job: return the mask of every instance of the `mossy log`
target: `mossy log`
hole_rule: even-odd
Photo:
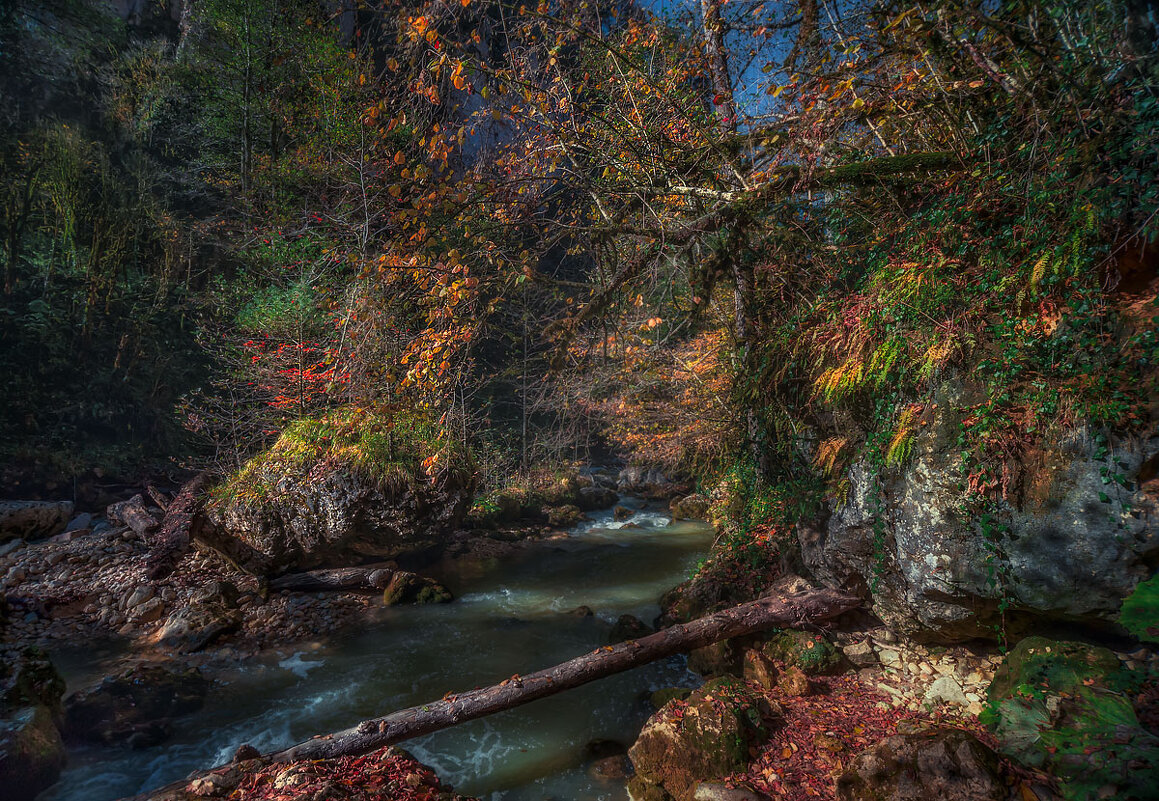
[[[602,648],[553,667],[523,676],[516,675],[493,686],[459,693],[449,693],[443,699],[397,711],[338,732],[320,736],[261,758],[269,763],[327,759],[365,754],[383,747],[522,705],[671,655],[695,649],[723,639],[747,635],[777,627],[802,625],[831,619],[860,605],[861,599],[824,588],[753,601],[634,640]],[[136,798],[149,799],[171,790],[176,785]],[[196,776],[177,784],[184,785]]]

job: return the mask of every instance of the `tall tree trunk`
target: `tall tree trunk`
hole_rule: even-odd
[[[702,24],[705,50],[711,76],[714,95],[713,102],[720,127],[724,134],[735,133],[737,125],[737,115],[732,83],[728,66],[728,58],[724,40],[726,28],[721,11],[722,0],[701,0]]]

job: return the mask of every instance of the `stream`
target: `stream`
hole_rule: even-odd
[[[214,684],[202,710],[179,719],[175,736],[161,746],[140,750],[96,746],[72,747],[61,781],[38,797],[38,801],[108,801],[141,792],[230,759],[238,746],[246,742],[266,752],[400,708],[552,665],[607,644],[610,627],[621,614],[632,614],[650,624],[659,612],[658,598],[686,577],[711,544],[713,530],[703,522],[673,522],[663,513],[644,507],[623,523],[612,522],[610,512],[599,513],[563,538],[536,543],[504,560],[464,561],[439,577],[457,596],[452,604],[382,609],[365,628],[248,661]],[[488,801],[609,801],[627,798],[622,783],[592,775],[583,759],[586,743],[609,738],[629,745],[652,710],[647,695],[662,687],[698,685],[698,678],[687,671],[683,657],[673,657],[508,711],[401,744],[458,791]],[[60,665],[72,692],[83,677],[99,679],[100,655],[90,653],[82,660],[63,654]],[[569,612],[584,604],[596,615],[584,618]]]

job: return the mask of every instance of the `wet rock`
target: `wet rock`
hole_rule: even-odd
[[[49,537],[63,531],[73,513],[74,506],[71,501],[52,502],[36,501],[0,501],[0,542],[15,538],[28,540]]]
[[[453,600],[453,595],[442,585],[432,579],[405,571],[396,571],[383,593],[383,604],[389,606],[411,603],[417,604],[440,603],[446,603]]]
[[[613,644],[630,640],[635,640],[653,633],[653,629],[631,614],[620,615],[609,634],[609,642]]]
[[[698,783],[728,776],[745,769],[749,758],[749,749],[765,741],[770,733],[769,727],[780,719],[780,710],[762,695],[737,678],[723,677],[711,681],[691,694],[686,701],[672,701],[652,716],[629,751],[636,775],[629,784],[629,792],[635,799],[672,797],[679,801],[692,801]]]
[[[613,516],[616,521],[623,521],[628,519],[634,515],[635,511],[631,508],[620,505],[616,505],[613,510]]]
[[[631,762],[625,753],[619,755],[609,756],[593,761],[589,769],[589,773],[598,779],[610,781],[625,781],[631,778],[634,774]]]
[[[1159,530],[1152,523],[1159,511],[1159,499],[1140,478],[1159,455],[1159,438],[1122,441],[1109,450],[1086,429],[1060,434],[1008,466],[1017,479],[1011,497],[998,501],[1003,531],[983,531],[978,516],[958,511],[971,507],[957,443],[962,419],[976,398],[962,381],[942,385],[915,438],[913,460],[900,473],[878,477],[865,463],[854,464],[847,475],[851,486],[848,503],[833,507],[825,520],[798,528],[804,563],[826,585],[858,594],[872,602],[872,611],[890,627],[911,638],[944,642],[994,636],[995,625],[1005,625],[1008,632],[1029,631],[1041,618],[1082,622],[1110,627],[1125,598],[1139,582],[1148,578],[1159,552]],[[1003,579],[1000,589],[992,579],[993,537],[1001,537]]]
[[[677,520],[706,520],[710,503],[709,496],[701,494],[694,494],[681,497],[673,498],[669,505],[669,508],[673,518]]]
[[[591,511],[611,508],[617,503],[619,496],[614,490],[597,486],[584,487],[579,490],[577,504],[582,511]]]
[[[74,694],[65,700],[65,731],[70,738],[102,742],[108,744],[123,742],[138,748],[148,747],[167,740],[172,732],[173,718],[195,711],[202,706],[210,683],[194,668],[178,673],[159,665],[139,665],[116,676],[107,677],[97,686]]]
[[[1075,642],[1057,641],[1031,636],[1019,642],[1007,655],[988,689],[990,710],[983,717],[992,727],[1003,754],[1060,778],[1064,796],[1076,799],[1096,790],[1113,798],[1147,798],[1159,784],[1159,738],[1141,725],[1128,696],[1139,683],[1138,675],[1125,669],[1115,654],[1108,649]]]
[[[1002,801],[1007,798],[1006,788],[999,773],[997,756],[974,736],[956,729],[935,729],[917,733],[889,737],[856,756],[837,782],[837,796],[840,801],[974,801]]]
[[[569,528],[586,519],[580,508],[572,503],[558,506],[544,506],[542,512],[549,525],[554,528]]]
[[[673,491],[674,487],[666,475],[657,468],[647,468],[633,465],[623,468],[620,472],[617,483],[617,489],[622,493],[629,493],[652,496],[662,496]]]

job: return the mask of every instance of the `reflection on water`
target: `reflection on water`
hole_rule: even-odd
[[[576,529],[570,537],[537,545],[503,560],[453,571],[442,577],[459,598],[449,605],[384,609],[363,631],[247,663],[213,689],[202,711],[181,719],[175,737],[161,746],[141,751],[91,747],[74,750],[61,781],[38,801],[101,801],[134,794],[229,759],[242,742],[267,752],[390,711],[562,662],[606,643],[612,621],[626,612],[649,622],[658,614],[657,600],[664,591],[684,578],[711,541],[711,531],[704,523],[672,523],[664,516],[646,511],[619,525],[606,516]],[[588,776],[582,761],[584,744],[597,738],[630,742],[650,710],[646,696],[653,689],[696,681],[675,657],[403,745],[460,791],[493,801],[625,799],[623,786]],[[595,617],[580,617],[568,612],[584,604],[596,612]]]

